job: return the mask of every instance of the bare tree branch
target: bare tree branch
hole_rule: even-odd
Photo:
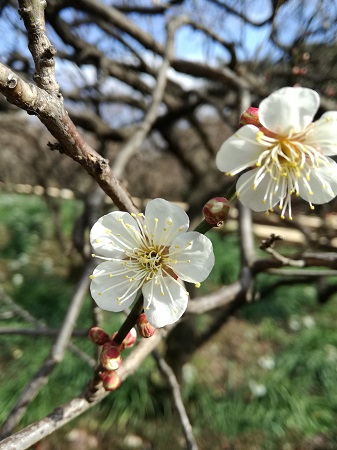
[[[162,356],[156,351],[154,351],[153,355],[161,372],[165,378],[170,388],[175,408],[179,416],[180,420],[183,430],[186,442],[186,448],[189,450],[198,450],[198,446],[194,437],[193,430],[190,422],[182,399],[180,387],[177,379],[172,369],[166,362]]]
[[[157,82],[153,91],[150,105],[144,119],[137,130],[123,147],[119,153],[114,163],[114,172],[117,178],[119,178],[132,154],[139,149],[145,138],[151,129],[157,116],[158,107],[163,98],[167,80],[167,71],[170,66],[170,62],[172,58],[174,48],[174,34],[177,28],[182,25],[184,19],[179,17],[179,21],[175,18],[169,21],[167,25],[167,38],[163,61],[158,73]]]
[[[98,384],[94,383],[80,396],[76,397],[69,402],[58,407],[50,414],[45,418],[30,425],[21,431],[16,433],[0,442],[0,450],[15,450],[19,449],[23,450],[27,449],[34,444],[63,426],[89,409],[104,399],[109,393],[102,388],[101,383]],[[134,372],[139,367],[142,362],[160,343],[167,333],[167,331],[163,329],[158,331],[150,339],[142,340],[129,356],[118,370],[118,374],[123,381]]]
[[[36,70],[34,77],[37,86],[51,94],[53,94],[57,97],[60,98],[59,86],[55,79],[54,62],[54,57],[56,53],[56,49],[51,44],[46,34],[45,23],[44,10],[47,4],[46,0],[19,0],[19,12],[23,20],[28,33],[28,47],[33,57]]]
[[[57,336],[59,333],[59,329],[49,328],[33,329],[29,328],[7,327],[0,327],[0,335],[24,335],[34,337],[38,336],[51,337]],[[88,333],[86,329],[85,331],[79,330],[75,330],[72,332],[72,336],[77,337],[87,337]]]
[[[50,148],[59,150],[61,153],[65,153],[85,168],[90,175],[94,177],[100,186],[121,210],[132,212],[137,212],[137,209],[132,202],[131,198],[112,174],[107,160],[102,157],[92,149],[79,133],[63,107],[62,103],[49,96],[46,92],[31,84],[25,82],[13,72],[0,63],[0,91],[7,99],[11,103],[25,110],[30,113],[36,114],[59,143],[55,145],[51,143]]]
[[[6,293],[1,287],[0,290],[0,300],[8,306],[14,313],[25,321],[35,326],[37,328],[26,330],[23,334],[21,329],[12,329],[13,333],[12,332],[9,334],[18,334],[39,335],[54,336],[60,333],[60,329],[54,330],[49,329],[43,321],[39,320],[34,317],[26,310],[19,305],[10,297]],[[74,354],[84,361],[91,367],[92,367],[96,364],[91,357],[80,349],[73,343],[69,341],[69,350]],[[2,334],[8,334],[8,328],[4,326]],[[78,334],[83,336],[83,331],[78,332],[74,331],[73,336],[75,336]]]

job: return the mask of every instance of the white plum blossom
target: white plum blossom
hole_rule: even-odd
[[[291,220],[291,195],[294,194],[301,197],[309,203],[313,210],[313,204],[321,204],[332,200],[337,194],[337,164],[329,156],[337,154],[337,110],[324,113],[320,119],[313,123],[313,119],[318,109],[320,101],[318,93],[308,88],[288,87],[276,91],[260,103],[258,113],[259,127],[251,124],[244,126],[222,144],[216,158],[217,168],[229,175],[233,176],[244,170],[249,169],[239,177],[237,184],[237,195],[242,203],[255,211],[273,211],[274,206],[278,204],[283,219],[287,210]]]
[[[163,199],[154,199],[147,204],[145,214],[131,214],[119,211],[112,212],[100,218],[94,225],[89,236],[96,256],[106,260],[97,266],[91,277],[91,293],[98,306],[105,310],[117,312],[127,309],[135,300],[138,290],[141,289],[144,297],[144,311],[148,320],[154,327],[158,328],[177,321],[185,311],[188,303],[188,293],[180,280],[195,283],[197,287],[207,278],[214,265],[214,256],[211,241],[203,235],[194,231],[187,232],[189,225],[189,218],[182,208]]]

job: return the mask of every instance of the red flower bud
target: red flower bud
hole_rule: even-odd
[[[122,343],[123,349],[126,348],[130,348],[135,344],[137,337],[137,333],[135,328],[132,328],[128,333]]]
[[[122,358],[120,352],[119,346],[110,342],[108,342],[103,345],[100,357],[100,360],[101,364],[105,369],[110,370],[115,370],[119,368],[122,362]]]
[[[100,373],[100,377],[103,383],[103,386],[106,391],[111,391],[115,390],[119,387],[121,383],[121,379],[115,371],[111,371],[105,370],[101,372]]]
[[[245,125],[249,125],[249,124],[257,126],[259,128],[263,127],[262,126],[259,120],[258,111],[259,109],[255,107],[249,107],[241,116],[240,118],[239,127],[240,128]]]
[[[109,341],[109,335],[102,329],[98,327],[92,327],[89,331],[89,337],[92,342],[98,345],[102,345]]]
[[[126,348],[130,348],[131,347],[135,344],[137,336],[137,333],[135,328],[132,328],[128,333],[124,339],[121,345],[119,346],[120,350],[121,351],[122,351]],[[117,346],[118,344],[114,342],[114,339],[118,333],[119,332],[115,332],[111,335],[111,339],[110,340],[112,344]]]
[[[136,323],[137,329],[140,335],[145,338],[149,338],[149,337],[153,336],[154,332],[155,332],[156,328],[154,327],[147,321],[146,317],[147,316],[143,313],[139,315]]]
[[[216,197],[211,199],[207,202],[203,208],[203,214],[206,221],[210,224],[215,225],[226,220],[229,212],[230,205],[229,201],[225,198],[221,197]]]

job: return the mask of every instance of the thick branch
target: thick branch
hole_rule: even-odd
[[[95,178],[97,182],[108,196],[112,199],[118,208],[124,211],[137,212],[137,210],[128,194],[122,187],[116,178],[113,176],[107,160],[102,157],[93,149],[89,145],[79,133],[63,107],[62,102],[51,96],[46,92],[31,84],[27,83],[4,65],[0,63],[0,91],[7,99],[11,103],[30,113],[38,116],[41,121],[58,141],[57,145],[49,144],[52,150],[56,149],[66,154],[85,168],[89,174]]]
[[[33,57],[36,71],[35,72],[34,79],[37,85],[51,94],[59,95],[59,86],[55,79],[54,65],[55,67],[54,58],[56,50],[51,44],[46,34],[45,25],[44,10],[47,4],[46,0],[19,0],[19,12],[24,22],[28,35],[28,47]]]

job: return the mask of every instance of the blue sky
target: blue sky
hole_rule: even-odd
[[[260,27],[244,25],[240,19],[225,12],[219,13],[219,9],[214,6],[212,2],[204,0],[185,0],[183,6],[175,8],[167,15],[184,13],[186,9],[192,19],[197,22],[201,21],[205,27],[213,28],[223,39],[236,44],[238,58],[242,60],[258,56],[262,58],[270,54],[275,60],[281,55],[270,41],[270,24]],[[312,0],[303,3],[304,7],[301,10],[299,0],[288,0],[280,9],[277,16],[277,24],[280,30],[279,37],[280,41],[285,44],[290,44],[299,33],[303,34],[308,31],[304,25],[306,18],[316,12],[317,16],[312,23],[313,28],[317,27],[318,22],[323,22],[329,27],[329,20],[336,15],[337,0]],[[225,48],[211,41],[205,41],[203,32],[193,30],[188,26],[184,26],[177,32],[175,45],[176,57],[196,61],[202,61],[211,64],[217,64],[218,60],[229,61],[229,55]],[[4,55],[16,49],[24,53],[30,58],[26,45],[26,35],[14,30],[14,26],[23,27],[16,10],[8,9],[0,19],[0,38],[2,43],[0,53],[0,60],[4,60]],[[93,44],[98,43],[102,51],[112,58],[122,61],[126,60],[130,61],[130,55],[126,56],[123,47],[116,42],[112,44],[101,31],[94,30],[90,31],[87,26],[82,32],[83,37],[89,39]],[[270,16],[271,10],[271,0],[248,0],[229,3],[256,22],[261,22]],[[133,14],[130,18],[141,28],[153,35],[159,42],[163,43],[165,39],[165,21],[168,17],[158,17],[152,20],[146,17]],[[156,67],[159,62],[153,53],[143,48],[130,37],[123,35],[138,50],[148,63],[152,64]],[[62,48],[61,44],[55,33],[49,30],[49,36],[58,49]],[[72,9],[66,9],[62,15],[64,19],[68,19],[72,14]],[[137,4],[152,5],[152,0],[139,0]],[[59,65],[61,73],[65,66]],[[322,12],[318,6],[324,5]],[[208,8],[205,15],[205,4]],[[331,31],[331,39],[335,38]]]

